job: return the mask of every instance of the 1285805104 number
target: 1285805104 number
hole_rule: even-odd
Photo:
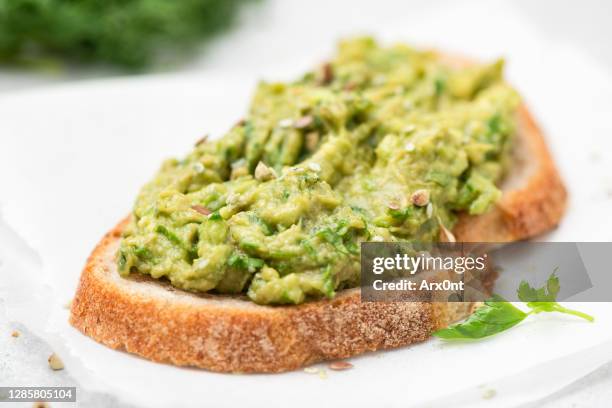
[[[0,402],[37,402],[41,401],[48,402],[76,402],[76,387],[0,387]]]

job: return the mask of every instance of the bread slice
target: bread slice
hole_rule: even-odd
[[[79,286],[71,307],[70,323],[95,340],[112,348],[128,351],[154,361],[193,366],[221,372],[277,372],[291,370],[322,360],[346,358],[369,351],[400,346],[425,340],[435,330],[463,317],[472,311],[474,305],[470,303],[361,302],[359,288],[342,291],[334,299],[309,302],[295,306],[264,306],[256,304],[245,297],[189,293],[175,288],[165,282],[136,274],[124,279],[117,272],[115,255],[120,243],[121,231],[127,219],[105,236],[91,255],[82,274]]]
[[[334,299],[313,301],[297,306],[260,306],[243,297],[188,293],[174,288],[165,282],[134,274],[129,278],[121,278],[116,269],[115,256],[126,219],[103,238],[90,256],[82,273],[76,295],[72,303],[70,321],[73,326],[102,344],[142,356],[153,361],[198,367],[219,372],[279,372],[295,369],[318,361],[346,358],[370,351],[398,347],[425,340],[432,332],[468,315],[478,304],[472,303],[361,302],[359,288],[342,291]],[[526,107],[519,108],[519,130],[514,152],[514,166],[502,185],[503,197],[494,209],[484,215],[474,216],[463,215],[453,231],[458,241],[473,242],[504,242],[529,238],[553,228],[560,220],[566,206],[566,192],[541,134]]]

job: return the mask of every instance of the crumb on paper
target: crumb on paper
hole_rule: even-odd
[[[315,367],[305,367],[303,371],[308,374],[317,374],[319,370]]]
[[[19,337],[22,334],[19,331],[15,330],[13,332],[12,330],[11,336],[15,338]]]
[[[325,369],[323,368],[319,368],[312,366],[303,369],[304,372],[308,374],[317,374],[320,379],[326,379],[327,377],[327,373]]]
[[[483,399],[491,399],[496,396],[496,392],[494,389],[488,388],[483,391],[482,396]]]
[[[346,361],[336,361],[329,364],[329,368],[332,370],[337,371],[341,371],[350,369],[354,367],[353,364],[350,363]]]
[[[56,353],[53,353],[49,356],[48,361],[49,366],[52,370],[56,371],[64,369],[64,365],[62,360],[60,358]]]
[[[69,301],[64,304],[64,308],[66,309],[70,309],[72,305],[73,300],[71,298]]]

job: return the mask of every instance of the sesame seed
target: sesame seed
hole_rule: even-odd
[[[238,193],[232,192],[228,194],[226,200],[226,204],[233,204],[237,201],[240,196]]]
[[[301,129],[309,127],[314,122],[314,118],[310,115],[306,115],[296,120],[293,124],[294,128]]]
[[[373,80],[373,84],[376,85],[381,85],[385,84],[386,80],[386,76],[382,74],[378,74],[380,75],[375,76]]]
[[[320,77],[318,81],[319,85],[326,85],[330,83],[333,79],[334,77],[333,66],[329,63],[324,63],[321,68]]]
[[[205,207],[200,205],[193,205],[191,208],[195,211],[203,215],[207,215],[205,216],[211,215],[212,211]]]
[[[294,121],[290,118],[286,118],[284,119],[283,119],[278,122],[278,126],[282,128],[287,128],[293,126]]]
[[[196,268],[198,269],[202,269],[206,267],[208,265],[209,261],[207,258],[200,258],[196,263]]]
[[[308,164],[308,167],[310,170],[318,172],[321,171],[321,167],[318,163],[314,162],[312,162]]]
[[[305,146],[307,150],[311,152],[315,150],[319,142],[320,136],[319,138],[319,133],[315,131],[311,132],[310,132],[305,135]]]
[[[399,210],[400,208],[400,204],[396,201],[392,201],[387,204],[388,208],[394,210]]]
[[[195,145],[196,147],[204,143],[206,143],[209,137],[208,133],[198,140],[196,141]]]
[[[403,126],[405,127],[401,130],[406,133],[410,133],[414,131],[416,128],[417,127],[413,124],[409,124],[405,126]]]
[[[255,170],[254,175],[256,180],[261,181],[267,181],[276,178],[277,176],[275,171],[264,163],[260,161],[256,167]]]
[[[438,215],[437,219],[440,226],[441,232],[445,236],[441,237],[441,241],[444,241],[452,243],[456,242],[456,239],[453,233],[445,227],[441,220],[441,219]]]
[[[201,173],[203,172],[205,168],[203,164],[199,162],[195,163],[194,162],[193,169],[194,169],[196,173]]]

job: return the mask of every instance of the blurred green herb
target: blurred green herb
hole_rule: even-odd
[[[560,288],[559,280],[554,271],[548,279],[544,286],[540,288],[533,288],[525,281],[521,282],[517,291],[519,299],[529,307],[530,311],[524,312],[499,296],[495,295],[479,308],[464,321],[432,333],[437,337],[448,340],[457,339],[477,339],[487,337],[504,331],[520,323],[530,315],[545,312],[559,312],[577,316],[592,322],[594,318],[587,314],[563,307],[555,301]]]
[[[40,65],[55,58],[80,62],[110,64],[132,69],[142,69],[152,63],[165,51],[169,53],[184,52],[230,25],[240,4],[252,0],[182,0],[178,1],[154,0],[0,0],[0,63]]]

